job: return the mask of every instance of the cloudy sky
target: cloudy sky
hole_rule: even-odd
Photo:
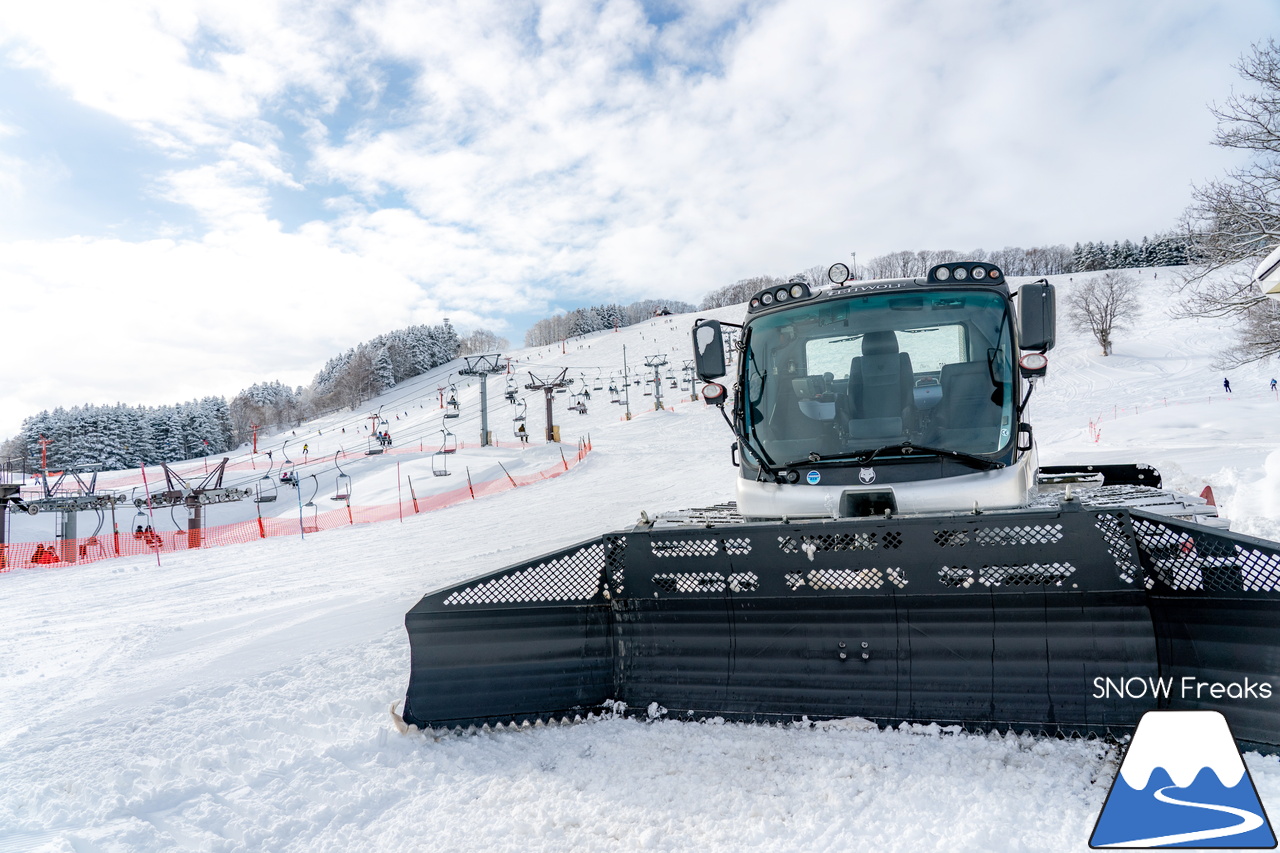
[[[40,409],[86,403],[158,404],[235,391],[261,379],[306,384],[327,357],[379,332],[447,317],[463,331],[482,325],[519,343],[531,322],[560,308],[653,297],[698,299],[709,290],[753,274],[785,275],[818,264],[902,249],[963,249],[1139,238],[1174,226],[1192,187],[1235,162],[1211,144],[1215,123],[1206,106],[1242,86],[1233,66],[1252,43],[1280,33],[1280,5],[1271,0],[1054,1],[610,0],[606,2],[446,0],[57,0],[9,4],[0,18],[0,269],[9,367],[0,386],[0,438]]]

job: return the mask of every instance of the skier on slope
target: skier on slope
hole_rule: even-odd
[[[1225,392],[1229,394],[1232,393],[1230,383],[1228,378],[1224,378],[1223,383],[1224,388]]]

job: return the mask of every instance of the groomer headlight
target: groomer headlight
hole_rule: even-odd
[[[767,305],[772,304],[773,300],[773,293],[765,293],[759,298],[763,305]]]
[[[803,284],[793,284],[790,288],[790,295],[794,298],[801,298],[805,293],[805,288]]]
[[[933,278],[939,281],[948,281],[951,277],[951,272],[950,268],[943,266],[939,266],[933,272]]]
[[[780,288],[775,292],[775,297],[778,302],[782,302],[787,300],[790,297],[786,288]]]

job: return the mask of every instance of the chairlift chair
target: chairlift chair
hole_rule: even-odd
[[[448,476],[452,473],[447,470],[447,462],[448,454],[442,450],[435,452],[432,456],[432,474],[437,477]]]
[[[352,480],[350,476],[345,473],[337,463],[341,451],[335,453],[334,463],[339,473],[336,479],[335,489],[335,493],[331,500],[340,501],[349,501],[352,493]]]
[[[313,502],[318,492],[318,478],[314,474],[309,476],[313,481],[313,490],[311,495],[303,506],[306,508],[313,508],[313,517],[311,525],[302,524],[303,533],[314,533],[319,532],[318,521],[318,506]]]
[[[450,419],[454,419],[459,417],[459,413],[460,406],[457,397],[457,390],[455,385],[451,384],[449,388],[449,397],[446,403],[446,411],[443,418]]]
[[[526,401],[520,398],[517,402],[517,412],[513,418],[513,421],[518,422],[522,422],[526,420],[527,405]]]
[[[133,535],[135,539],[144,539],[145,531],[151,524],[148,514],[139,509],[133,519]]]
[[[457,443],[456,436],[446,428],[441,430],[442,434],[442,444],[439,450],[440,453],[449,454],[455,453],[457,449]]]
[[[276,485],[274,481],[269,474],[264,476],[256,483],[254,502],[259,504],[263,503],[276,502],[278,495]]]
[[[271,474],[274,464],[274,459],[271,451],[267,451],[269,460],[269,467],[267,472],[256,482],[254,502],[259,504],[272,502],[276,501],[278,496],[276,486]]]

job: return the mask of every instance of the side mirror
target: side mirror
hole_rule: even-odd
[[[719,321],[698,319],[695,323],[692,331],[694,348],[695,373],[702,382],[710,382],[725,375],[726,369],[722,329]]]
[[[1047,352],[1053,348],[1055,341],[1056,320],[1055,315],[1055,287],[1046,281],[1042,280],[1021,287],[1017,293],[1019,349],[1023,351]]]

